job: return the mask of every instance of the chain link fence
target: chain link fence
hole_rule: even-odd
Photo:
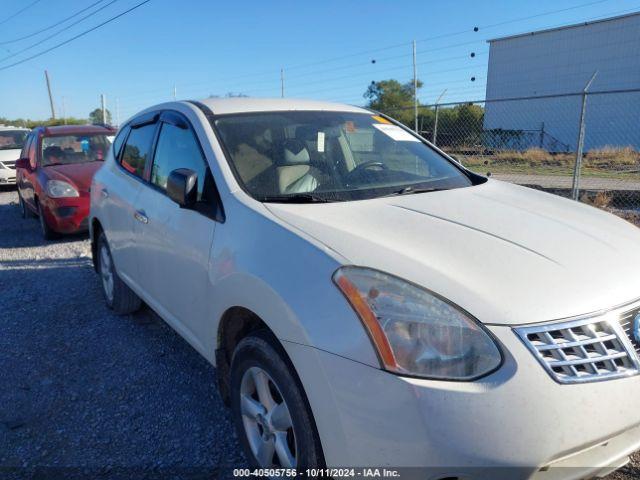
[[[450,103],[419,106],[418,127],[422,135],[472,170],[484,175],[569,197],[615,211],[625,216],[640,216],[640,129],[638,125],[640,106],[640,89],[582,93]],[[409,113],[406,109],[388,113],[403,120],[410,126],[414,121],[403,118]]]

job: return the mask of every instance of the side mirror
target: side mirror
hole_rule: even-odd
[[[197,200],[197,174],[192,170],[184,168],[180,168],[172,171],[169,175],[166,189],[168,196],[182,208],[192,208],[195,204]]]
[[[29,158],[19,158],[15,163],[15,165],[16,169],[20,169],[18,168],[30,170],[30,162]]]

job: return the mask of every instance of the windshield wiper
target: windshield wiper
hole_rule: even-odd
[[[416,188],[412,186],[408,186],[401,189],[382,196],[382,197],[399,196],[399,195],[414,194],[432,192],[442,190],[438,188],[433,187],[425,188]]]
[[[309,193],[297,193],[299,194],[283,195],[267,195],[256,197],[260,202],[275,203],[329,203],[335,201],[333,200],[322,197]]]

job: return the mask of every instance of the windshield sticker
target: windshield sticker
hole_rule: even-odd
[[[397,126],[392,124],[373,124],[373,128],[374,127],[394,140],[399,141],[403,141],[420,142],[419,139],[408,132]]]
[[[392,123],[383,117],[379,116],[373,116],[371,117],[379,123],[386,124],[392,124]]]
[[[322,154],[325,150],[325,133],[323,132],[318,132],[317,137],[317,151]]]

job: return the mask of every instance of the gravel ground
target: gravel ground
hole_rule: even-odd
[[[44,479],[52,478],[51,471],[63,476],[79,475],[83,478],[170,478],[171,472],[180,472],[179,477],[215,478],[221,471],[228,477],[230,466],[245,466],[229,415],[216,391],[213,367],[148,309],[127,317],[116,317],[105,307],[96,275],[91,266],[89,241],[85,234],[47,243],[42,239],[36,219],[21,220],[15,191],[0,191],[0,460],[0,477],[5,479],[10,467],[20,467],[14,478],[23,478],[36,467],[62,467],[66,470],[47,470]]]
[[[16,192],[0,191],[0,478],[43,478],[207,478],[230,477],[230,468],[245,466],[229,416],[216,391],[213,367],[148,309],[127,317],[114,316],[104,305],[97,277],[91,266],[89,241],[86,236],[67,237],[50,243],[42,240],[36,219],[20,219]],[[606,479],[611,480],[640,479],[640,456],[635,456],[631,464]]]

